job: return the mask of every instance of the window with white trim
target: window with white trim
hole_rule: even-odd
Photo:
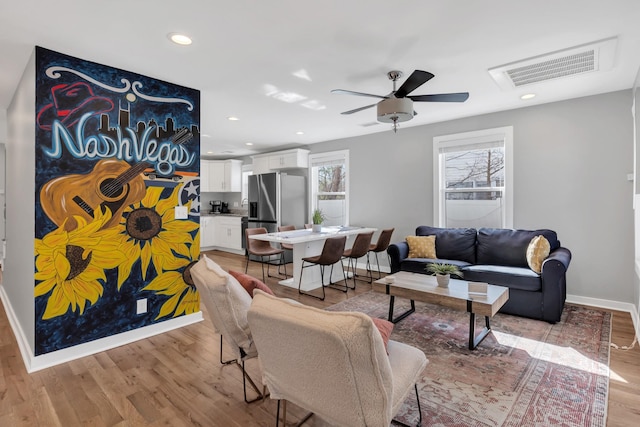
[[[513,228],[513,126],[434,137],[434,219],[438,227],[473,227]]]
[[[310,209],[309,214],[310,218],[316,208],[320,209],[325,217],[324,225],[349,225],[349,150],[341,150],[332,152],[309,154],[309,163]]]

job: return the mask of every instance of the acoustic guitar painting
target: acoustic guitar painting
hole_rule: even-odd
[[[40,201],[43,210],[50,220],[59,227],[65,224],[65,230],[70,231],[76,228],[77,224],[72,216],[80,216],[89,221],[93,220],[95,210],[99,209],[104,213],[106,208],[112,212],[112,219],[105,224],[105,228],[112,227],[119,222],[123,211],[127,206],[141,201],[145,194],[146,188],[145,182],[141,174],[144,170],[152,165],[145,161],[130,165],[123,160],[111,159],[103,159],[96,164],[92,171],[86,174],[71,174],[55,178],[44,185],[40,192]],[[183,144],[192,139],[193,135],[186,129],[181,129],[172,137],[173,144]]]

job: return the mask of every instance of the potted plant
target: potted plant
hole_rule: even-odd
[[[326,218],[322,211],[318,208],[314,210],[312,218],[313,225],[312,226],[312,231],[315,232],[320,232],[321,230],[321,225],[324,221]]]
[[[448,287],[449,281],[451,275],[461,278],[463,277],[463,273],[460,271],[458,266],[450,264],[440,263],[429,263],[425,269],[429,272],[436,275],[436,279],[439,287]]]

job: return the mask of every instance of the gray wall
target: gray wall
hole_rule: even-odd
[[[392,241],[398,241],[415,232],[416,225],[433,225],[433,205],[432,142],[435,136],[506,126],[514,126],[514,228],[528,229],[549,228],[556,231],[562,244],[572,251],[573,259],[568,272],[568,294],[634,304],[634,253],[632,200],[633,186],[626,176],[633,172],[633,131],[631,111],[631,90],[483,115],[430,125],[402,128],[395,134],[391,131],[359,137],[314,144],[309,147],[313,153],[343,149],[350,149],[350,221],[352,225],[365,225],[381,228],[396,227]]]

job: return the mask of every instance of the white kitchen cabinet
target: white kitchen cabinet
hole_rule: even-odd
[[[308,160],[309,150],[299,149],[291,149],[259,155],[252,156],[252,168],[253,174],[267,173],[269,172],[287,169],[304,168],[308,168]]]
[[[210,172],[209,161],[205,160],[200,160],[200,192],[210,192]]]
[[[265,156],[252,156],[252,173],[255,175],[265,173],[267,173],[271,171],[269,167],[269,155]]]
[[[275,170],[297,168],[308,168],[308,150],[296,149],[292,150],[287,150],[275,153],[269,156],[269,169]]]
[[[215,228],[215,246],[223,249],[242,250],[242,236],[241,217],[227,216],[218,216],[213,218],[215,222],[214,230]]]
[[[201,160],[201,191],[210,192],[240,192],[242,188],[242,160],[226,160],[222,161],[210,160]]]
[[[200,215],[200,247],[210,247],[215,246],[215,230],[214,217]]]

